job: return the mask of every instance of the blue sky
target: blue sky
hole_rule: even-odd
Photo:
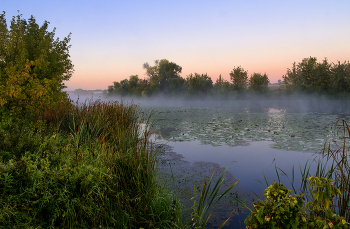
[[[241,66],[251,74],[255,72],[267,73],[271,82],[277,82],[292,64],[310,56],[317,57],[320,62],[326,57],[331,62],[350,60],[350,13],[350,0],[322,1],[173,1],[111,1],[103,0],[79,1],[71,0],[51,1],[35,0],[29,1],[15,0],[1,0],[0,10],[5,12],[9,23],[12,16],[17,15],[18,9],[26,20],[33,14],[40,26],[44,20],[50,21],[50,30],[56,26],[56,36],[62,38],[72,33],[70,54],[76,71],[66,84],[71,91],[77,88],[90,89],[105,89],[115,81],[119,81],[135,74],[142,78],[146,77],[142,68],[142,63],[149,62],[152,66],[155,59],[167,59],[183,67],[182,77],[194,72],[207,74],[215,81],[220,74],[228,81],[230,71],[236,66]]]

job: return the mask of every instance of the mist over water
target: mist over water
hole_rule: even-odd
[[[76,95],[72,92],[68,92],[69,96],[75,103],[79,97],[79,102],[83,102],[87,99],[91,99],[95,100],[99,99],[105,101],[123,101],[123,102],[136,104],[141,106],[168,107],[206,107],[217,108],[221,107],[239,109],[248,109],[252,111],[261,111],[268,108],[281,109],[285,109],[289,112],[302,112],[300,113],[315,112],[333,114],[346,113],[350,112],[350,100],[334,99],[323,96],[318,96],[297,94],[289,95],[267,96],[256,94],[246,94],[243,96],[238,96],[230,98],[221,98],[209,96],[195,96],[191,97],[185,96],[170,97],[164,94],[160,94],[145,98],[143,97],[117,96],[106,96],[102,94],[95,94],[91,96],[81,95],[80,96]]]
[[[256,95],[247,95],[233,99],[221,99],[210,97],[185,97],[170,98],[160,95],[147,98],[123,97],[100,97],[93,95],[92,100],[100,99],[106,101],[122,101],[123,103],[139,105],[140,111],[147,115],[153,111],[152,118],[152,128],[161,138],[155,142],[159,144],[166,144],[171,150],[171,154],[159,156],[167,162],[158,168],[168,181],[171,175],[179,179],[179,185],[183,188],[192,189],[193,182],[187,182],[197,176],[199,180],[209,178],[211,174],[206,168],[225,167],[234,161],[228,171],[229,175],[240,182],[234,189],[249,192],[262,193],[266,187],[264,175],[269,184],[278,180],[275,166],[283,170],[291,179],[293,165],[295,172],[295,180],[294,184],[296,189],[300,188],[301,176],[299,170],[299,165],[303,169],[307,160],[311,160],[314,153],[320,153],[326,141],[330,142],[333,139],[338,139],[334,126],[338,119],[350,120],[350,101],[333,99],[323,97],[300,95],[277,97],[267,97]],[[280,180],[287,188],[292,189],[289,179],[280,172]],[[235,216],[226,228],[245,228],[243,224],[237,226]],[[79,96],[79,103],[92,98]],[[167,163],[173,163],[171,173]],[[72,95],[71,99],[76,102],[77,96]],[[312,176],[315,169],[314,165],[310,170]],[[168,184],[172,191],[177,188]],[[262,184],[256,180],[260,180]],[[241,222],[245,220],[241,218]]]

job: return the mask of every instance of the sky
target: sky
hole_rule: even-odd
[[[182,67],[181,76],[185,78],[191,73],[207,73],[215,83],[220,74],[226,80],[230,80],[229,74],[234,67],[240,66],[248,71],[248,76],[255,72],[267,74],[271,83],[276,83],[294,63],[311,56],[316,57],[320,63],[325,58],[334,63],[350,61],[350,0],[344,0],[306,0],[298,1],[240,0],[221,1],[193,0],[161,1],[151,0],[145,1],[121,0],[62,0],[58,1],[46,0],[0,0],[0,11],[5,11],[7,22],[19,12],[27,20],[32,14],[40,26],[45,20],[50,22],[49,32],[56,27],[56,37],[62,39],[72,32],[69,52],[75,70],[70,80],[65,82],[68,91],[80,88],[89,90],[98,89],[105,89],[115,81],[126,79],[131,75],[137,75],[142,79],[147,77],[142,66],[146,61],[153,66],[155,60],[166,59]]]

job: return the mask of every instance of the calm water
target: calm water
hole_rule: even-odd
[[[279,170],[280,181],[288,188],[292,189],[290,182],[293,176],[292,170],[294,165],[294,182],[296,190],[300,188],[301,178],[299,165],[303,171],[306,161],[315,157],[314,153],[321,153],[325,142],[331,142],[333,148],[339,137],[334,129],[337,119],[349,120],[348,104],[337,104],[327,110],[322,106],[316,106],[314,102],[304,103],[295,101],[293,106],[278,105],[269,103],[245,106],[240,105],[228,106],[207,106],[203,103],[199,106],[141,106],[141,110],[147,114],[153,109],[153,128],[162,138],[156,142],[167,145],[171,150],[174,161],[179,161],[183,163],[173,163],[171,174],[182,183],[180,187],[186,189],[186,184],[194,185],[192,181],[196,175],[207,180],[211,174],[209,170],[215,170],[216,166],[225,167],[231,165],[227,172],[236,180],[240,180],[234,190],[241,190],[241,193],[250,193],[262,194],[266,187],[265,178],[269,184],[278,180],[275,166],[282,170],[288,175],[289,179]],[[247,214],[233,217],[231,224],[224,228],[245,228],[243,221]],[[169,160],[160,167],[160,172],[169,173],[168,166]],[[314,174],[316,166],[311,166],[310,175]],[[303,106],[295,106],[296,103]],[[254,198],[254,194],[249,196]]]
[[[177,193],[186,207],[191,207],[192,202],[188,200],[193,196],[193,185],[201,186],[205,180],[209,179],[213,171],[216,171],[216,179],[224,168],[230,165],[225,178],[228,185],[240,179],[232,194],[241,196],[249,202],[257,197],[252,193],[262,194],[266,188],[265,177],[269,185],[278,179],[276,172],[276,167],[284,171],[290,179],[278,170],[280,180],[288,189],[292,189],[290,182],[293,176],[292,169],[294,165],[294,185],[296,189],[300,188],[301,175],[299,165],[303,171],[307,160],[314,158],[315,153],[320,154],[326,142],[331,144],[331,148],[338,148],[337,143],[341,144],[340,136],[335,127],[337,120],[342,119],[350,123],[350,103],[346,101],[341,101],[313,98],[304,99],[296,98],[273,100],[261,100],[254,98],[249,100],[229,101],[217,101],[213,100],[199,101],[193,101],[157,99],[138,100],[140,99],[127,100],[123,102],[139,104],[141,112],[147,115],[151,114],[152,129],[160,138],[155,142],[160,145],[165,145],[164,149],[160,154],[158,166],[159,170],[159,176],[169,189]],[[237,204],[229,202],[216,210],[217,214],[212,216],[211,226],[216,229],[226,218],[228,213],[233,209],[237,212]],[[247,213],[241,213],[231,218],[229,225],[223,228],[246,228],[243,222],[246,217]],[[310,174],[313,175],[315,170],[315,164],[311,164]]]

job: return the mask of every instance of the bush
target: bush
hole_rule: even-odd
[[[16,116],[40,112],[48,108],[52,108],[62,101],[67,100],[67,94],[61,90],[65,87],[62,81],[69,80],[73,72],[73,66],[69,57],[69,48],[70,34],[61,41],[58,39],[54,39],[55,31],[47,32],[49,22],[45,21],[40,27],[33,16],[27,20],[23,19],[21,14],[12,18],[9,28],[7,25],[4,11],[0,16],[0,113]]]
[[[150,134],[148,130],[142,132],[139,123],[148,121],[138,115],[137,107],[132,105],[128,106],[117,102],[111,103],[91,102],[78,107],[62,104],[61,111],[51,110],[52,114],[46,114],[52,121],[50,126],[43,121],[32,122],[32,129],[28,121],[9,120],[0,124],[0,133],[7,136],[0,163],[0,228],[22,227],[27,228],[93,228],[101,227],[105,228],[168,228],[178,223],[181,216],[179,203],[172,194],[166,193],[164,188],[160,187],[156,179],[156,157],[148,140]],[[21,127],[16,135],[8,135],[17,125]],[[17,142],[23,143],[27,147],[16,147]]]
[[[332,197],[335,193],[341,191],[330,185],[331,181],[325,178],[323,180],[316,177],[309,177],[310,182],[309,187],[313,187],[313,201],[304,205],[302,196],[298,195],[293,196],[289,195],[290,190],[286,189],[283,184],[275,182],[265,190],[266,201],[258,200],[257,204],[253,203],[254,209],[244,222],[248,229],[257,228],[328,228],[348,228],[349,224],[340,216],[332,213],[330,209],[328,208],[331,203]],[[317,211],[317,215],[312,213]],[[306,207],[311,206],[311,209]]]

